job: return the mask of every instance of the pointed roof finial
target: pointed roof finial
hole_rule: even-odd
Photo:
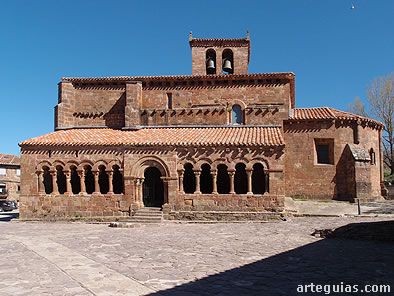
[[[249,40],[250,40],[250,33],[247,29],[246,34],[246,39]]]
[[[191,41],[193,39],[192,32],[191,30],[189,33],[189,41]]]

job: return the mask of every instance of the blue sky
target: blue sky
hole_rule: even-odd
[[[281,72],[290,71],[296,73],[296,103],[297,107],[330,106],[346,110],[348,104],[357,96],[364,98],[367,86],[374,78],[394,71],[394,0],[307,0],[235,1],[225,0],[172,1],[70,0],[66,1],[40,0],[31,1],[5,0],[0,2],[0,74],[1,130],[0,153],[19,153],[18,141],[53,131],[53,109],[57,102],[57,84],[62,76],[162,75],[191,74],[191,63],[188,34],[191,30],[194,37],[244,37],[248,29],[251,35],[251,59],[249,67],[249,73]],[[352,3],[356,8],[350,10]]]

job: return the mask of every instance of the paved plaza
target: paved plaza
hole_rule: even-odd
[[[0,295],[231,295],[296,295],[296,286],[305,283],[325,284],[329,283],[372,284],[390,284],[394,287],[394,244],[380,242],[315,238],[311,234],[315,229],[332,228],[352,223],[380,221],[389,218],[307,217],[272,223],[231,223],[201,224],[165,223],[153,225],[137,225],[132,228],[110,228],[105,224],[0,222],[1,241]]]

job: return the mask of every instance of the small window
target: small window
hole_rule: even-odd
[[[315,139],[316,162],[318,164],[334,164],[334,148],[334,140],[332,139]]]
[[[20,192],[20,185],[18,185],[17,188],[17,192]]]
[[[369,152],[370,156],[370,163],[371,165],[375,165],[376,163],[376,155],[372,147]]]
[[[167,109],[172,109],[173,107],[172,93],[167,93]]]
[[[232,121],[231,119],[232,124],[243,124],[243,113],[242,109],[240,105],[233,105],[232,110]]]
[[[16,169],[16,176],[20,176],[20,169]]]
[[[0,175],[5,176],[6,174],[6,169],[4,168],[0,168]]]

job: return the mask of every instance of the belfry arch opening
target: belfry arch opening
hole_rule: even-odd
[[[234,66],[233,51],[230,49],[225,49],[222,54],[222,70],[223,74],[233,74],[234,72]]]
[[[143,193],[143,202],[145,207],[162,207],[164,203],[164,186],[162,178],[161,180],[162,175],[159,169],[155,167],[147,167],[144,172]]]
[[[208,75],[212,75],[216,74],[216,54],[215,50],[211,48],[206,51],[206,74]]]

